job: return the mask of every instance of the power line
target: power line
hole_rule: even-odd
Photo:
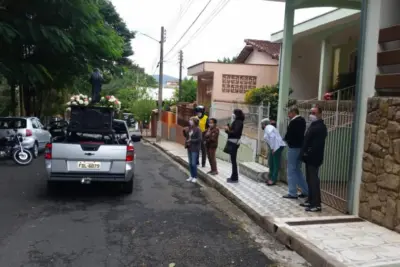
[[[183,49],[191,43],[214,19],[227,5],[231,0],[222,0],[215,8],[211,14],[189,39],[179,50],[181,50]],[[175,56],[177,53],[174,54],[174,55]]]
[[[186,1],[187,5],[183,4],[182,5],[175,21],[173,24],[173,26],[169,27],[172,29],[169,31],[173,32],[175,31],[177,26],[179,22],[185,15],[191,6],[193,2],[193,0],[188,0]]]
[[[184,37],[193,26],[199,18],[204,12],[211,2],[213,0],[209,0],[207,3],[195,19],[191,24],[180,38],[166,54],[165,57],[169,56],[168,55],[177,45]]]

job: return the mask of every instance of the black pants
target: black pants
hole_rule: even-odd
[[[206,146],[203,141],[201,144],[201,158],[202,166],[204,167],[206,163],[207,155],[207,153]],[[200,153],[198,154],[197,165],[199,165],[199,163]]]
[[[321,197],[320,180],[318,175],[319,167],[317,167],[312,165],[306,164],[306,178],[308,186],[308,192],[309,190],[308,197],[308,203],[309,201],[311,207],[321,207]]]
[[[236,181],[234,180],[238,180],[239,176],[238,174],[237,161],[237,154],[239,146],[240,145],[234,144],[232,144],[232,149],[230,155],[231,162],[232,166],[232,173],[230,179]]]

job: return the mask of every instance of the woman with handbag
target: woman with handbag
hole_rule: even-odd
[[[184,129],[184,135],[186,139],[185,146],[188,151],[188,160],[189,164],[190,176],[186,181],[196,183],[197,181],[197,161],[202,141],[202,135],[201,131],[198,126],[199,124],[199,119],[196,117],[192,117],[189,121],[190,127]]]
[[[240,109],[234,109],[232,116],[232,122],[225,127],[225,130],[228,136],[228,139],[224,151],[225,153],[230,154],[230,158],[232,166],[232,172],[231,177],[227,179],[227,183],[237,183],[239,178],[237,164],[237,155],[238,149],[240,145],[240,139],[242,135],[244,122],[245,117],[243,111]]]

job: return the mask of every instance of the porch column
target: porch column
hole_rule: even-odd
[[[375,80],[377,72],[377,61],[378,41],[380,26],[380,20],[381,0],[362,0],[361,21],[358,62],[359,69],[356,84],[356,98],[352,139],[353,140],[352,155],[353,162],[349,166],[353,166],[351,173],[351,179],[349,189],[349,210],[351,214],[358,215],[359,205],[359,196],[362,173],[362,165],[364,148],[365,130],[367,107],[367,102],[368,98],[374,96],[375,92]]]
[[[332,51],[331,46],[328,41],[328,40],[324,39],[321,43],[321,51],[320,64],[319,75],[318,96],[318,100],[322,100],[328,86],[329,79],[330,75],[332,56]]]
[[[281,49],[281,55],[279,71],[279,93],[277,121],[277,125],[280,132],[283,133],[286,129],[284,124],[286,115],[287,116],[285,108],[288,102],[290,84],[291,72],[292,50],[293,36],[294,14],[293,0],[286,0],[285,5],[285,13],[284,24],[283,37]]]

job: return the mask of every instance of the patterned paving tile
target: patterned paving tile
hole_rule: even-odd
[[[361,266],[365,267],[382,266],[400,266],[400,235],[392,231],[369,222],[359,222],[355,223],[326,224],[298,226],[289,226],[288,228],[294,231],[317,247],[348,266],[357,267]]]
[[[209,176],[233,193],[248,205],[264,216],[269,216],[277,218],[306,217],[333,216],[338,215],[342,215],[340,212],[326,206],[323,208],[323,212],[319,213],[306,213],[303,208],[299,206],[302,200],[291,200],[282,198],[283,195],[287,194],[287,186],[283,184],[271,187],[261,183],[256,182],[249,178],[243,175],[240,175],[240,182],[237,184],[230,184],[226,183],[226,179],[231,175],[231,164],[227,162],[218,159],[217,162],[219,173],[217,176]],[[162,142],[161,146],[175,155],[179,156],[187,162],[188,162],[186,151],[181,145],[171,142]],[[209,170],[209,166],[207,162],[205,169],[205,173]]]

